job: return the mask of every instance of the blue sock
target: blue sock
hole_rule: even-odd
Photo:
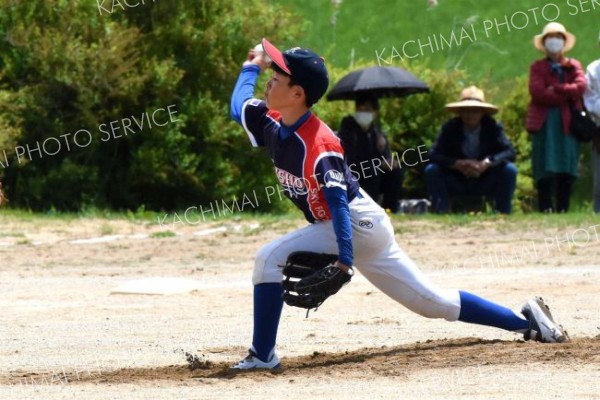
[[[461,303],[461,308],[459,318],[460,321],[482,325],[491,326],[511,331],[523,331],[529,329],[529,323],[524,317],[520,317],[512,310],[479,297],[473,294],[463,291],[459,291]]]
[[[283,305],[283,289],[281,283],[262,283],[254,286],[254,329],[252,345],[259,359],[266,362],[275,346],[278,327]]]

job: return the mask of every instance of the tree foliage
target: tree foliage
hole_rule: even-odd
[[[100,12],[95,2],[71,2],[64,0],[0,0],[0,57],[0,150],[7,153],[8,163],[1,171],[12,205],[38,209],[74,210],[89,206],[123,209],[131,208],[174,209],[200,204],[218,198],[224,198],[272,183],[267,173],[269,162],[257,154],[248,154],[249,145],[243,131],[229,120],[229,99],[240,65],[249,49],[265,35],[278,42],[285,42],[297,34],[299,26],[286,11],[257,0],[214,0],[140,3],[137,7],[112,9],[112,13]],[[177,112],[172,123],[127,132],[122,125],[123,118],[138,118],[172,105]],[[71,135],[82,129],[91,133],[93,140],[85,147],[74,146]],[[59,152],[56,143],[53,138],[64,141]],[[103,135],[102,127],[110,131],[111,139]],[[119,130],[108,129],[113,121]]]

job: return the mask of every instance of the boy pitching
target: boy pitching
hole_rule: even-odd
[[[284,265],[289,254],[296,251],[338,254],[337,268],[351,276],[354,266],[377,288],[404,306],[422,316],[492,326],[524,334],[524,338],[545,342],[560,342],[567,339],[540,297],[530,299],[518,313],[465,291],[439,288],[428,279],[396,243],[392,224],[385,211],[360,189],[345,162],[342,145],[330,128],[309,110],[327,91],[329,80],[324,60],[310,50],[296,47],[282,52],[264,38],[262,44],[264,52],[252,50],[242,68],[231,99],[231,115],[245,130],[253,146],[266,148],[272,160],[276,175],[286,195],[304,214],[309,224],[301,229],[289,233],[262,247],[256,256],[253,275],[254,293],[254,327],[252,343],[248,356],[232,367],[236,369],[280,368],[280,361],[276,353],[276,337],[283,304],[280,265]],[[264,101],[253,98],[257,76],[270,67],[273,71],[264,91]]]

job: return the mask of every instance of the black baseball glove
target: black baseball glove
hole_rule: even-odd
[[[337,293],[344,285],[350,281],[353,274],[352,268],[346,273],[335,265],[338,255],[316,253],[305,251],[298,251],[290,254],[287,259],[286,264],[282,266],[284,278],[282,282],[284,291],[283,298],[287,305],[308,309],[316,309],[330,296]]]

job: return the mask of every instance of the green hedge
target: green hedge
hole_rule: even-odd
[[[246,134],[229,119],[229,98],[242,62],[249,50],[266,34],[276,42],[289,42],[302,28],[287,11],[258,0],[232,0],[149,2],[124,10],[118,7],[110,14],[100,13],[95,2],[74,2],[63,0],[40,0],[24,1],[0,0],[0,35],[7,40],[0,41],[0,161],[7,152],[8,163],[0,171],[12,206],[41,210],[76,210],[86,207],[121,209],[179,209],[233,196],[274,183],[268,159],[250,150]],[[125,118],[138,117],[170,105],[175,105],[177,121],[162,127],[145,128],[123,137],[102,141],[101,125],[116,121],[118,127]],[[35,150],[40,143],[82,130],[90,131],[94,140],[84,148],[65,149],[52,156]],[[16,155],[20,149],[33,149],[32,157]]]

